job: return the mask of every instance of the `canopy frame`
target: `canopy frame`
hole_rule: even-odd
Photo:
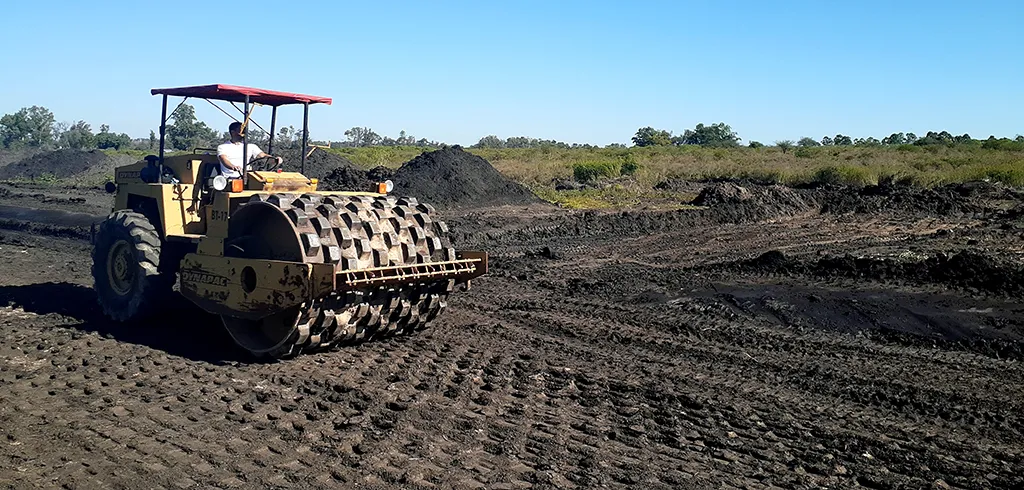
[[[198,98],[203,99],[236,121],[236,119],[213,102],[213,100],[227,101],[242,113],[244,120],[242,129],[243,147],[243,180],[248,181],[248,144],[246,127],[251,120],[252,111],[258,105],[267,105],[272,107],[271,124],[267,153],[272,152],[274,133],[276,128],[277,110],[280,106],[301,104],[303,108],[303,126],[300,171],[305,174],[306,149],[308,145],[308,114],[310,105],[320,103],[329,105],[333,102],[331,98],[302,94],[282,92],[256,88],[221,84],[208,85],[155,89],[150,90],[152,95],[162,95],[161,123],[159,127],[160,139],[159,154],[157,158],[159,170],[158,174],[162,179],[165,153],[166,123],[168,119],[167,106],[169,96],[177,96],[184,97],[178,108],[189,98]],[[256,126],[265,131],[259,124],[252,121]],[[237,106],[238,102],[243,104],[242,109]]]

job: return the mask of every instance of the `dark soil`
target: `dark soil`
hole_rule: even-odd
[[[305,162],[305,176],[323,180],[336,170],[341,169],[349,169],[361,172],[352,162],[342,156],[317,148],[310,153]],[[298,172],[300,171],[302,152],[298,149],[283,149],[273,151],[274,155],[282,157],[284,170]],[[342,170],[343,174],[349,170]]]
[[[8,205],[39,209],[47,209],[99,215],[109,214],[115,197],[101,188],[78,187],[74,188],[53,185],[35,184],[26,182],[0,184],[0,202]]]
[[[506,178],[484,159],[465,151],[459,145],[424,153],[404,164],[391,177],[395,184],[394,195],[413,197],[438,207],[473,206],[523,205],[541,202],[528,189]]]
[[[685,179],[668,179],[657,183],[654,187],[655,190],[692,194],[690,193],[699,193],[705,187],[704,183],[694,181]]]
[[[1019,203],[1024,199],[1019,191],[983,182],[953,184],[935,188],[893,185],[845,186],[823,186],[804,188],[792,188],[780,185],[765,185],[747,182],[721,181],[706,185],[691,203],[698,206],[727,207],[758,205],[774,209],[798,206],[814,207],[823,213],[839,215],[850,214],[874,214],[882,212],[909,212],[919,215],[933,215],[957,217],[970,217],[985,214],[1004,213],[997,203],[1008,201]]]
[[[19,149],[15,150],[9,149],[0,149],[0,166],[4,166],[27,158],[37,154],[42,153],[42,150],[32,149]]]
[[[374,182],[383,182],[387,180],[392,178],[394,174],[394,170],[384,166],[378,166],[369,170],[366,174],[367,178]]]
[[[898,210],[910,211],[941,215],[958,216],[982,211],[982,207],[971,201],[969,197],[972,192],[980,192],[976,189],[972,190],[962,184],[935,188],[925,188],[906,186],[869,185],[859,189],[846,187],[821,189],[817,194],[822,203],[822,211],[835,214],[854,213],[869,214],[881,211]]]
[[[753,259],[738,262],[734,265],[741,270],[751,270],[761,273],[809,274],[824,277],[864,278],[886,282],[915,282],[919,284],[939,283],[952,287],[977,290],[1012,297],[1024,297],[1024,265],[1019,258],[998,257],[982,251],[968,249],[952,253],[938,252],[923,258],[856,256],[851,254],[834,257],[827,257],[808,262],[789,256],[779,251],[769,251]]]
[[[13,163],[0,167],[0,179],[37,179],[48,175],[62,179],[73,177],[80,178],[86,178],[109,175],[113,175],[116,160],[100,150],[83,151],[79,150],[57,150],[51,152],[39,153]]]
[[[89,247],[84,240],[0,229],[0,480],[12,488],[207,488],[392,488],[1023,488],[1024,482],[1024,302],[1020,273],[1024,236],[1007,213],[943,214],[944,208],[890,200],[880,212],[820,213],[824,189],[786,190],[743,185],[748,192],[707,193],[708,208],[665,212],[571,212],[540,204],[506,207],[453,206],[445,213],[458,249],[482,249],[490,253],[490,270],[467,291],[456,290],[439,322],[412,337],[373,342],[277,363],[247,363],[216,319],[178,300],[166,314],[136,323],[116,324],[100,315],[91,287]],[[995,209],[993,193],[960,196],[984,210]]]
[[[367,177],[367,173],[354,166],[341,166],[333,170],[320,180],[317,188],[328,191],[376,191],[375,182]]]

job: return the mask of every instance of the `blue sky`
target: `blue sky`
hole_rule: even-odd
[[[311,108],[311,131],[313,138],[341,140],[347,127],[366,126],[394,138],[402,129],[415,136],[469,146],[485,135],[524,136],[592,144],[627,143],[639,127],[650,126],[679,133],[700,123],[729,123],[745,142],[844,134],[856,137],[945,130],[978,138],[1023,134],[1024,1],[867,1],[845,2],[805,1],[660,2],[542,1],[491,2],[473,1],[402,2],[381,0],[374,2],[35,1],[6,3],[0,17],[0,34],[5,70],[0,92],[0,114],[31,105],[47,106],[60,121],[84,120],[141,138],[159,123],[159,97],[149,95],[150,88],[219,83],[242,85],[334,97],[334,105]],[[231,121],[204,102],[192,100],[200,118],[222,130]],[[301,125],[301,109],[282,110],[283,123]],[[268,107],[257,119],[269,123]]]

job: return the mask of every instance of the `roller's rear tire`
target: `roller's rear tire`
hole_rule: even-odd
[[[97,299],[105,315],[117,321],[125,322],[142,318],[154,312],[159,305],[172,291],[174,274],[160,273],[161,240],[155,227],[142,213],[126,210],[120,210],[111,214],[98,228],[92,255],[92,272]]]

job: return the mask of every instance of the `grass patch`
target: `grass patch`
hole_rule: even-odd
[[[983,148],[979,145],[929,146],[900,145],[867,147],[839,146],[798,149],[784,154],[778,148],[748,148],[710,149],[694,146],[572,149],[466,149],[490,161],[505,176],[532,187],[553,187],[553,182],[571,179],[581,171],[580,178],[604,178],[615,175],[616,164],[620,175],[627,174],[627,162],[634,178],[640,186],[649,187],[668,179],[745,179],[766,184],[803,184],[822,181],[860,185],[877,183],[880,177],[897,175],[924,186],[979,179],[991,179],[1011,185],[1021,185],[1021,174],[1024,170],[1024,155],[1018,150]]]

